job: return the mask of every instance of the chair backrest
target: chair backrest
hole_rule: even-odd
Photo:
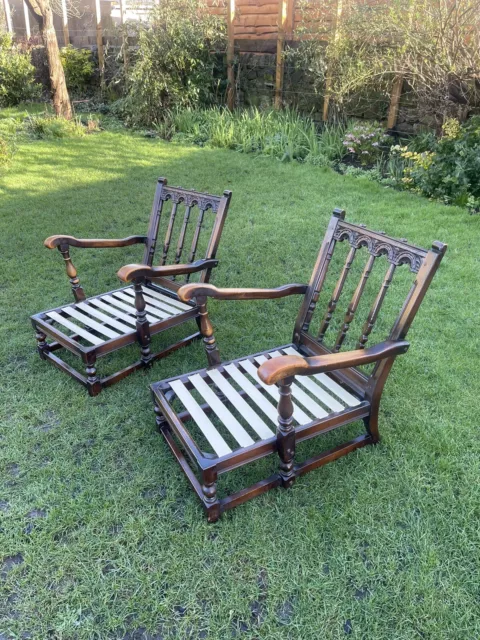
[[[231,191],[224,191],[222,197],[176,187],[168,187],[166,178],[159,178],[153,203],[148,232],[148,239],[142,263],[152,266],[159,266],[169,264],[190,263],[201,258],[215,258],[231,198]],[[200,271],[199,282],[209,282],[211,269]],[[189,281],[189,276],[176,276],[177,283],[175,287]],[[157,249],[157,238],[164,236],[163,244]]]
[[[368,281],[374,269],[381,278],[379,290],[374,297],[353,348],[360,349],[364,348],[375,325],[396,271],[405,264],[416,276],[387,337],[391,340],[404,339],[447,248],[443,243],[435,242],[428,251],[408,243],[405,239],[398,240],[379,232],[369,230],[363,225],[349,223],[344,220],[345,212],[337,208],[333,213],[313,271],[309,286],[297,318],[293,339],[296,344],[304,344],[316,353],[338,352],[342,349],[358,309]],[[347,242],[348,251],[337,279],[330,290],[326,309],[316,309],[337,244]],[[361,265],[358,282],[352,282],[350,287],[351,295],[343,296],[349,274],[353,272],[352,265],[357,268]],[[319,314],[315,328],[311,330],[314,313]],[[325,347],[325,338],[330,333],[330,348]],[[341,312],[335,328],[332,319]],[[343,313],[336,309],[343,306]]]

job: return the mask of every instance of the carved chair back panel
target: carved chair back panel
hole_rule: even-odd
[[[230,192],[225,192],[222,197],[168,186],[165,179],[159,179],[151,215],[146,248],[143,262],[152,266],[191,263],[199,259],[215,257],[230,199]],[[172,278],[180,284],[190,281],[198,281],[207,282],[210,274],[209,269],[195,274]]]
[[[316,343],[333,352],[344,350],[361,349],[387,339],[397,339],[404,338],[447,246],[436,242],[430,251],[411,245],[404,239],[398,240],[380,232],[371,231],[364,226],[349,223],[343,220],[343,212],[337,211],[333,216],[315,267],[305,301],[297,320],[296,333],[300,342],[302,332],[307,333]]]

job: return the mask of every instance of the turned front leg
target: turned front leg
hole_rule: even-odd
[[[282,486],[286,488],[290,487],[295,480],[294,467],[295,441],[295,430],[293,426],[293,406],[291,394],[291,386],[293,381],[293,377],[283,379],[279,384],[279,391],[280,397],[278,407],[278,414],[279,412],[277,431],[277,448],[280,459],[279,471],[282,481]]]
[[[97,375],[97,370],[95,365],[96,361],[96,353],[88,353],[85,359],[86,361],[86,368],[85,368],[87,379],[87,389],[90,396],[95,396],[99,394],[102,390],[102,386],[100,380]]]
[[[212,367],[220,365],[221,361],[219,352],[214,334],[213,326],[209,318],[206,303],[206,297],[202,297],[197,299],[197,303],[199,310],[199,324],[200,330],[203,340],[206,355],[209,366]]]
[[[141,361],[146,366],[151,363],[151,355],[150,344],[151,340],[149,323],[147,317],[145,300],[143,294],[141,283],[137,281],[134,285],[136,314],[136,323],[137,335],[141,348]]]
[[[212,523],[217,521],[220,516],[220,505],[217,496],[217,471],[215,467],[211,467],[202,471],[202,486],[203,500],[207,513],[208,522]]]
[[[65,261],[66,271],[69,278],[75,300],[78,302],[85,300],[86,298],[83,288],[81,287],[79,279],[77,275],[77,271],[71,260],[68,244],[60,244],[58,248],[63,257],[64,261]]]

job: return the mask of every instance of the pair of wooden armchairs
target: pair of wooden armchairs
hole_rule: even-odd
[[[134,282],[133,290],[126,294],[126,288],[87,300],[83,306],[72,305],[33,316],[41,356],[49,359],[86,385],[92,395],[135,370],[191,341],[197,334],[152,357],[148,347],[150,335],[191,318],[197,319],[209,367],[151,384],[157,425],[206,511],[209,523],[217,520],[223,512],[275,487],[290,487],[297,477],[359,448],[379,441],[378,418],[381,395],[396,356],[408,350],[406,335],[448,246],[435,241],[429,251],[345,221],[342,209],[333,211],[309,284],[290,284],[274,289],[219,289],[207,284],[231,194],[226,191],[221,199],[203,195],[200,213],[210,206],[217,216],[205,260],[200,261],[179,265],[179,249],[176,254],[176,272],[164,266],[175,215],[173,208],[160,267],[152,267],[160,204],[165,198],[184,198],[187,210],[202,199],[197,193],[168,188],[162,180],[156,196],[143,265],[130,265],[119,270],[121,279]],[[303,295],[291,343],[222,363],[206,307],[208,297],[223,300],[250,300],[283,298],[292,295]],[[97,336],[114,322],[125,322],[125,313],[135,320],[135,332],[130,332],[128,340],[115,338],[115,349],[137,340],[141,348],[141,360],[111,377],[98,380],[91,360],[108,351],[108,340],[98,346],[78,349],[87,364],[87,379],[61,362],[52,352],[64,346],[73,351],[83,334],[78,332],[67,340],[51,322],[62,324],[73,310],[91,314],[92,308],[110,313],[111,319],[97,315],[99,327],[84,322],[90,336]],[[416,276],[386,341],[366,347],[397,269],[405,264]],[[217,476],[274,453],[279,457],[278,471],[265,479],[225,497],[218,497]],[[367,431],[351,440],[297,464],[295,457],[296,444],[362,419]],[[371,274],[376,265],[387,267],[379,289],[371,306],[354,350],[341,352]],[[320,319],[318,330],[312,331],[312,322],[337,243],[348,242],[349,249],[326,308]],[[325,341],[353,265],[363,260],[363,268],[331,348],[327,348]],[[54,236],[46,241],[47,246],[58,246],[65,258],[77,302],[79,285],[68,254],[69,237]],[[162,320],[148,317],[158,300],[179,311]],[[166,276],[188,275],[195,270],[202,270],[199,282],[182,284]],[[107,241],[78,241],[80,246],[106,246]],[[118,300],[131,306],[117,314]],[[134,240],[114,241],[113,246],[124,246]],[[373,363],[369,374],[358,368]],[[184,236],[183,226],[179,239],[180,255]],[[56,341],[47,346],[45,333]]]

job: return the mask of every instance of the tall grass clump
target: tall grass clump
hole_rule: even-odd
[[[283,161],[297,160],[318,164],[328,165],[341,159],[345,152],[343,142],[344,129],[339,125],[329,125],[320,130],[311,118],[302,116],[294,110],[288,109],[281,111],[270,110],[262,111],[256,108],[240,111],[230,111],[223,108],[216,107],[208,109],[198,110],[189,108],[170,111],[165,120],[158,128],[159,134],[178,142],[184,142],[221,148],[227,148],[246,153],[254,153],[276,157]]]

